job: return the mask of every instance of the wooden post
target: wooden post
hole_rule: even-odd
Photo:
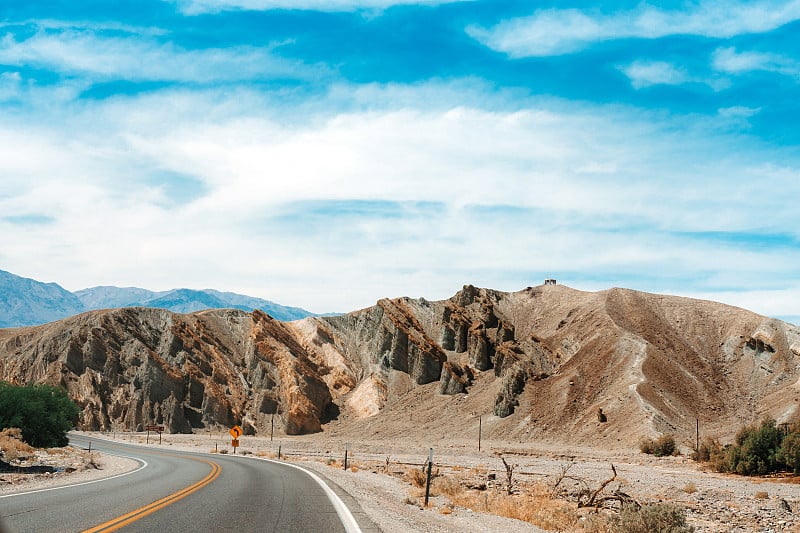
[[[146,444],[149,444],[149,432],[150,434],[149,430],[147,430],[146,435]]]
[[[270,439],[271,443],[273,441],[274,427],[274,413],[272,413],[271,420],[271,424]]]
[[[483,416],[479,415],[479,425],[478,444],[478,451],[481,451],[481,446],[482,426],[482,417]]]
[[[429,451],[428,465],[426,485],[425,502],[425,507],[427,507],[429,500],[432,471],[433,448],[430,448]]]
[[[700,417],[696,418],[696,447],[695,449],[696,453],[699,453],[699,418]]]
[[[349,444],[345,442],[344,466],[344,469],[346,472],[348,463],[348,458]]]
[[[281,446],[279,443],[278,454],[278,458],[280,461],[281,457]]]

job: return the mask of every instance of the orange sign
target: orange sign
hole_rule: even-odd
[[[229,431],[230,435],[234,438],[232,439],[238,439],[243,433],[243,432],[242,428],[237,425],[234,425]]]
[[[233,439],[232,442],[231,446],[234,448],[240,447],[239,446],[239,440],[237,439]]]

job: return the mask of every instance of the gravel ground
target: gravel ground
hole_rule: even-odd
[[[748,478],[703,471],[696,463],[684,457],[655,458],[632,451],[607,453],[588,449],[567,450],[557,447],[512,447],[499,443],[489,443],[479,454],[471,443],[450,443],[435,448],[434,463],[444,476],[470,469],[485,477],[491,490],[493,484],[505,479],[505,472],[499,454],[516,467],[513,477],[520,482],[551,485],[565,466],[571,465],[568,475],[594,487],[611,477],[611,463],[616,467],[617,476],[608,489],[618,488],[641,503],[670,502],[686,507],[688,521],[699,533],[724,532],[800,532],[800,484],[792,477]],[[242,437],[238,453],[275,457],[280,446],[282,459],[298,463],[320,473],[337,484],[358,501],[367,516],[387,533],[414,531],[446,532],[501,531],[511,533],[543,530],[523,522],[450,506],[444,496],[433,497],[429,509],[419,507],[421,491],[399,477],[399,470],[418,468],[427,458],[427,449],[411,442],[361,442],[349,445],[349,461],[358,471],[344,471],[341,465],[345,443],[318,436],[312,437],[284,437],[273,442],[261,437]],[[36,475],[25,482],[10,481],[9,474],[0,475],[0,493],[93,479],[134,468],[136,464],[126,459],[102,455],[99,459],[103,470],[87,469],[70,474]],[[215,449],[229,451],[230,440],[219,434],[164,435],[163,447],[208,452]],[[117,440],[144,444],[144,436],[135,434],[117,434]],[[561,485],[568,489],[575,481],[566,480]],[[327,465],[339,461],[337,467]],[[493,473],[496,481],[488,480]],[[88,434],[103,437],[112,435]]]
[[[139,466],[138,462],[127,458],[101,453],[94,451],[90,453],[83,450],[70,447],[52,449],[48,451],[37,451],[35,456],[21,463],[13,463],[21,466],[40,465],[50,465],[58,470],[53,473],[26,474],[14,473],[0,473],[0,495],[54,487],[97,480],[121,474],[133,470]]]

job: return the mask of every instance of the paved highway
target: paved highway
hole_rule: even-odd
[[[141,463],[139,469],[118,477],[60,488],[0,496],[0,528],[4,527],[3,533],[46,532],[77,532],[96,533],[120,530],[126,532],[208,532],[219,531],[356,533],[362,531],[348,508],[335,496],[329,496],[331,489],[324,486],[307,473],[290,465],[243,457],[171,451],[159,446],[144,447],[92,439],[92,449],[135,458]],[[86,437],[70,435],[71,444],[85,448],[89,445]],[[374,529],[368,524],[364,531]]]

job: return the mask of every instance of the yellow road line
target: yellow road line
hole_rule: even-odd
[[[214,481],[220,474],[222,469],[219,464],[202,459],[189,458],[190,459],[207,463],[212,467],[211,472],[205,477],[199,481],[181,490],[133,511],[92,528],[84,531],[81,533],[101,533],[112,532],[155,512],[193,493]]]

